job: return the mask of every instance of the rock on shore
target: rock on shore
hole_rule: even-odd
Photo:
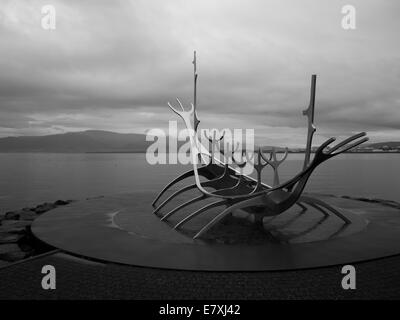
[[[4,215],[0,216],[0,267],[8,264],[12,262],[18,261],[47,251],[51,248],[35,239],[32,234],[30,228],[33,221],[42,214],[57,207],[69,204],[73,200],[57,200],[56,202],[52,203],[47,202],[31,208],[24,208],[19,210],[6,212]]]

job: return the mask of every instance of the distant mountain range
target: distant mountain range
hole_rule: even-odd
[[[0,152],[62,152],[69,153],[92,152],[144,152],[153,141],[146,141],[146,136],[143,134],[123,134],[106,131],[94,130],[42,136],[25,136],[0,138]]]
[[[30,136],[10,137],[0,138],[0,152],[48,152],[71,153],[100,152],[145,152],[149,146],[154,142],[152,141],[146,141],[146,136],[143,134],[124,134],[107,131],[95,130],[87,130],[87,131],[41,136]],[[364,147],[370,147],[378,149],[387,146],[393,149],[400,148],[400,142],[383,142],[365,145]],[[270,149],[270,147],[263,146],[263,149]],[[180,142],[178,147],[184,142]]]

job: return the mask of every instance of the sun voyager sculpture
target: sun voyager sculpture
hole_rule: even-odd
[[[254,155],[253,167],[256,173],[256,178],[244,174],[242,168],[246,165],[246,161],[236,159],[234,155],[235,148],[220,148],[224,136],[218,138],[207,136],[210,145],[206,147],[201,143],[198,134],[198,127],[200,122],[196,110],[197,88],[196,51],[193,59],[194,71],[194,101],[189,108],[185,109],[177,97],[179,109],[168,103],[170,109],[183,120],[189,134],[192,169],[182,174],[166,185],[153,201],[154,213],[160,216],[161,220],[166,221],[172,216],[193,204],[208,199],[214,200],[194,211],[190,211],[174,225],[174,229],[179,229],[185,224],[200,215],[212,209],[220,208],[217,214],[194,235],[194,239],[199,238],[223,219],[237,210],[243,210],[254,215],[254,222],[262,223],[264,217],[270,217],[280,215],[294,206],[299,206],[305,215],[308,206],[318,210],[325,216],[334,215],[342,220],[343,228],[353,222],[337,209],[317,197],[303,194],[306,185],[314,170],[324,162],[356,147],[368,140],[365,132],[358,133],[333,146],[335,138],[328,139],[317,148],[311,160],[311,152],[313,136],[316,130],[314,122],[316,75],[312,75],[309,107],[302,114],[307,117],[308,132],[303,169],[290,179],[284,182],[279,182],[278,167],[288,156],[288,148],[281,160],[277,160],[277,152],[273,149],[268,156],[260,147]],[[200,190],[200,194],[180,204],[167,212],[161,213],[161,209],[178,196],[195,189]],[[194,182],[174,192],[163,201],[160,201],[164,194],[175,185],[188,178],[193,178]],[[271,186],[262,181],[262,170],[269,165],[273,170],[273,185]],[[216,152],[223,156],[223,160],[216,156]]]

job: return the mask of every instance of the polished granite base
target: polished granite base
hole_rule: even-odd
[[[176,230],[171,227],[188,212],[184,212],[167,222],[160,221],[160,217],[152,213],[153,209],[150,204],[155,194],[148,192],[135,192],[135,193],[103,197],[75,202],[67,206],[52,210],[35,220],[32,226],[32,230],[36,237],[53,246],[76,255],[110,262],[149,267],[189,270],[228,271],[252,271],[289,270],[319,267],[357,262],[400,254],[400,210],[377,203],[371,203],[323,195],[311,195],[331,204],[354,223],[347,226],[337,217],[333,215],[327,217],[311,207],[304,212],[294,207],[280,216],[264,219],[264,226],[260,228],[249,222],[252,218],[244,213],[238,213],[214,228],[202,239],[194,240],[190,237],[211,219],[215,211],[195,218],[181,230]]]

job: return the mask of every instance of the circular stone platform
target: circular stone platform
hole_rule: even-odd
[[[345,264],[400,254],[400,210],[377,203],[371,203],[323,195],[312,195],[332,205],[354,222],[346,227],[339,218],[333,215],[327,217],[311,207],[305,212],[294,209],[274,218],[264,219],[265,232],[255,228],[253,224],[247,222],[246,214],[217,226],[203,239],[194,240],[190,237],[212,218],[212,213],[195,219],[181,230],[176,230],[171,227],[182,217],[177,216],[168,223],[161,221],[159,217],[152,213],[153,208],[149,205],[156,194],[145,192],[105,197],[76,202],[53,210],[37,218],[32,225],[32,232],[44,242],[71,253],[95,259],[138,266],[190,270],[229,271],[251,271],[288,270]],[[228,241],[236,237],[237,241]]]

